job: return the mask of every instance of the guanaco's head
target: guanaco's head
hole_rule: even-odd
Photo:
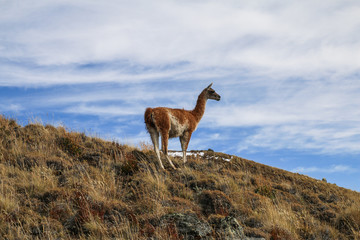
[[[220,96],[220,95],[216,93],[214,89],[211,88],[211,87],[213,83],[211,83],[208,87],[204,89],[204,92],[206,92],[206,95],[207,99],[211,99],[214,100],[219,101],[221,97]]]

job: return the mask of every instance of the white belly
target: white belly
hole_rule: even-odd
[[[182,136],[185,131],[187,130],[188,126],[189,125],[185,122],[184,124],[180,124],[178,120],[174,117],[170,115],[170,120],[171,124],[170,125],[169,138],[172,138]]]

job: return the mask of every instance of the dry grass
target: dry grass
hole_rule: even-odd
[[[247,236],[269,239],[360,239],[360,194],[328,183],[235,157],[229,163],[222,160],[231,157],[223,153],[205,152],[204,157],[190,157],[185,167],[180,159],[173,159],[178,168],[175,172],[164,161],[167,171],[160,171],[151,145],[147,143],[139,143],[140,150],[135,148],[69,131],[62,127],[44,126],[37,122],[21,128],[15,121],[0,116],[0,220],[0,239],[150,239],[179,239],[183,237],[174,224],[161,227],[163,216],[176,213],[194,214],[203,222],[208,222],[213,229],[210,239],[222,236],[216,224],[227,216],[232,216],[242,225]]]

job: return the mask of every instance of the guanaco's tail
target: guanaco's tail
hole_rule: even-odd
[[[153,111],[153,109],[151,108],[146,108],[144,116],[144,120],[147,128],[151,127],[155,128],[155,126],[152,115]]]

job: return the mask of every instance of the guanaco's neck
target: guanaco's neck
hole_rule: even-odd
[[[204,90],[198,97],[197,102],[195,108],[190,112],[194,115],[198,122],[200,121],[205,111],[205,107],[206,105],[207,99],[205,95],[205,94]]]

